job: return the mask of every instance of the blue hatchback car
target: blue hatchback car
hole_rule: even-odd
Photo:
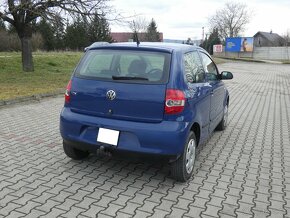
[[[205,142],[215,129],[224,130],[227,124],[229,100],[229,94],[222,80],[234,78],[231,72],[225,72],[220,73],[209,54],[203,48],[188,45],[164,43],[143,43],[139,45],[132,43],[119,43],[90,46],[74,71],[65,94],[65,103],[60,115],[60,130],[63,141],[64,152],[72,159],[81,159],[87,157],[89,153],[100,148],[110,151],[125,151],[166,156],[170,161],[172,176],[179,181],[187,181],[192,174],[195,160],[196,147]]]

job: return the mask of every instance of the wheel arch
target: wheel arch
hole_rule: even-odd
[[[191,127],[190,130],[191,132],[192,130],[195,134],[195,135],[197,142],[197,147],[198,147],[200,139],[201,133],[200,125],[196,122],[194,122]]]

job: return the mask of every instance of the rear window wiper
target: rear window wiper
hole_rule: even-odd
[[[143,77],[129,76],[112,76],[112,79],[115,80],[144,80],[148,81],[148,78]]]

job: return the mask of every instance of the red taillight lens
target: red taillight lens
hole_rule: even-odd
[[[167,90],[166,91],[165,108],[165,114],[174,114],[182,112],[184,108],[185,102],[185,97],[184,93],[181,90],[169,89]]]
[[[66,88],[65,95],[65,103],[69,103],[70,102],[70,98],[71,84],[71,80],[70,80]]]

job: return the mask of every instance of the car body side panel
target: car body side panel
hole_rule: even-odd
[[[226,93],[225,90],[224,84],[222,81],[218,80],[216,81],[211,81],[210,83],[213,89],[212,92],[210,100],[211,104],[210,109],[210,118],[211,122],[210,127],[210,132],[212,132],[216,127],[221,120],[223,115],[224,101]]]
[[[202,84],[191,84],[190,92],[192,92],[193,96],[188,98],[188,102],[190,103],[190,111],[196,111],[196,115],[192,115],[192,123],[198,123],[200,127],[201,132],[200,137],[200,142],[202,142],[208,137],[209,131],[210,121],[209,117],[210,105],[210,87],[206,85]]]
[[[187,131],[189,135],[190,128],[194,123],[198,123],[200,127],[200,137],[199,142],[202,143],[208,138],[210,131],[210,110],[211,92],[213,89],[211,84],[207,82],[201,83],[186,83],[183,72],[184,70],[183,61],[183,57],[184,53],[194,50],[188,50],[183,53],[179,52],[175,52],[172,57],[173,61],[171,67],[170,81],[167,88],[171,88],[182,89],[186,95],[187,103],[184,110],[181,114],[176,115],[164,116],[166,120],[170,120],[175,121],[181,120],[190,123],[190,125]]]
[[[190,83],[186,82],[186,80],[184,76],[183,77],[183,81],[184,81],[183,85],[186,93],[187,99],[189,103],[189,107],[187,110],[189,113],[188,119],[185,120],[189,122],[190,122],[191,126],[195,123],[199,124],[200,130],[200,134],[199,143],[201,144],[206,141],[209,135],[210,122],[211,122],[209,114],[210,114],[210,103],[211,97],[212,85],[206,81],[198,83]],[[183,65],[182,64],[182,68],[183,72],[185,70]],[[193,51],[195,50],[190,50]]]

